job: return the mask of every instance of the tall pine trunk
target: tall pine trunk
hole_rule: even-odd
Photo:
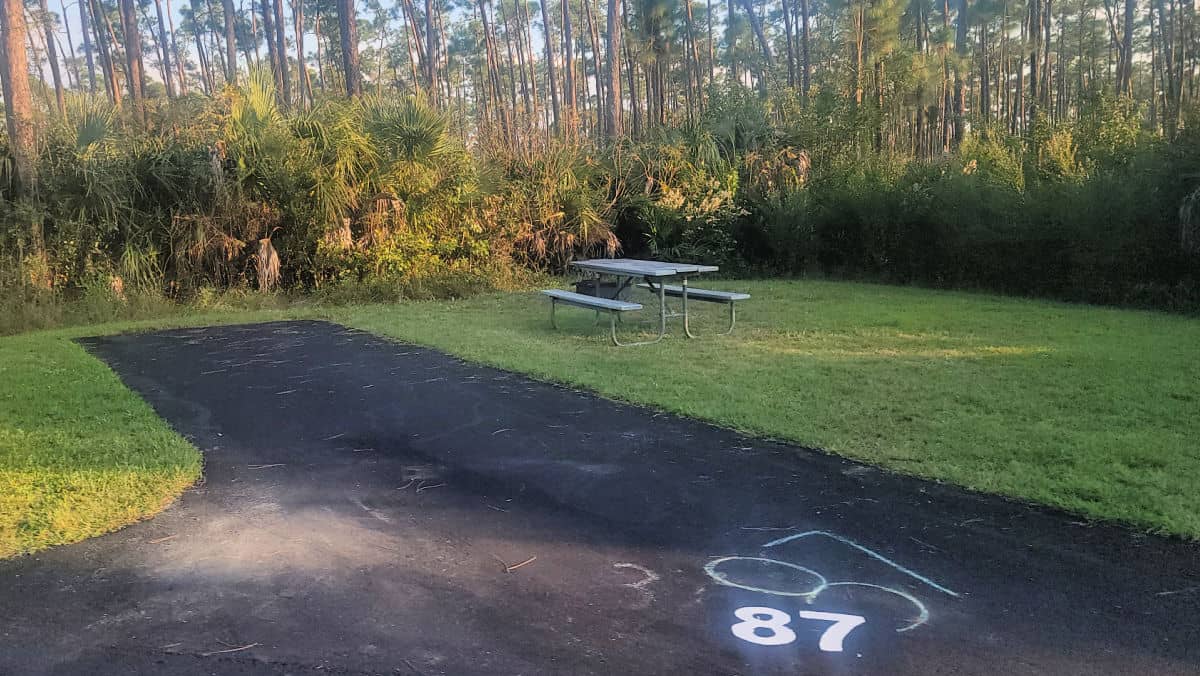
[[[793,37],[792,16],[789,0],[781,0],[782,17],[784,22],[787,67],[788,87],[796,87],[795,49],[795,45]]]
[[[532,118],[539,118],[541,111],[541,100],[539,95],[536,62],[533,51],[532,28],[532,21],[528,11],[528,3],[523,1],[517,3],[524,33],[525,57],[529,71],[529,78],[533,104]]]
[[[268,58],[272,72],[275,91],[277,100],[282,96],[282,68],[280,64],[280,56],[277,52],[277,43],[275,39],[274,12],[272,0],[260,0],[259,9],[263,22],[264,37],[267,48]]]
[[[1125,95],[1132,95],[1132,68],[1133,54],[1132,39],[1134,28],[1134,18],[1135,0],[1125,0],[1124,29],[1122,51],[1125,56],[1123,63],[1124,67],[1117,85],[1118,94]]]
[[[563,17],[562,40],[564,51],[564,64],[563,68],[564,80],[563,99],[566,115],[566,129],[568,135],[573,135],[577,132],[576,127],[577,122],[574,43],[571,14],[570,13],[569,0],[562,0],[561,7]]]
[[[324,39],[321,30],[321,24],[322,16],[319,10],[314,18],[314,40],[316,47],[316,52],[318,76],[317,80],[321,91],[324,93],[326,88],[326,83],[324,63],[324,52],[323,45]]]
[[[436,106],[439,100],[439,86],[438,47],[434,24],[434,11],[433,0],[425,0],[425,32],[426,46],[425,50],[426,58],[426,76],[429,96]]]
[[[524,105],[524,114],[528,117],[533,109],[533,104],[527,66],[525,59],[526,52],[524,46],[523,32],[521,25],[519,3],[514,3],[515,15],[510,19],[506,14],[505,21],[506,32],[511,29],[515,42],[513,67],[514,75],[514,82],[519,75],[521,98]]]
[[[801,56],[802,66],[801,75],[802,101],[807,102],[811,79],[810,36],[810,17],[809,0],[800,0],[801,16]]]
[[[170,44],[166,30],[161,0],[155,0],[155,5],[157,17],[158,37],[162,55],[162,66],[164,83],[169,97],[175,97],[174,79],[172,76],[172,61],[170,53]]]
[[[282,86],[282,100],[285,106],[290,106],[292,98],[290,69],[285,36],[285,27],[283,7],[283,0],[273,0],[273,9],[276,47],[275,51],[278,59],[280,71],[280,79]],[[229,54],[229,70],[232,74],[236,70],[236,52],[232,50]]]
[[[99,52],[103,77],[106,91],[110,100],[115,107],[120,107],[122,96],[115,70],[115,64],[110,47],[109,37],[111,33],[106,34],[102,29],[102,19],[100,14],[98,0],[86,0],[92,21],[93,36]]]
[[[553,115],[553,126],[555,130],[559,130],[561,117],[558,93],[558,85],[555,64],[553,46],[555,42],[553,38],[553,30],[549,20],[549,16],[546,5],[549,0],[538,0],[541,10],[544,32],[544,40],[546,61]]]
[[[338,0],[339,29],[340,34],[343,68],[347,93],[351,97],[358,97],[362,95],[361,77],[358,53],[357,23],[354,0]]]
[[[698,109],[702,111],[704,106],[703,99],[702,75],[696,39],[696,33],[692,5],[692,0],[683,0],[685,7],[686,34],[689,45],[688,53],[684,61],[688,62],[689,80],[694,82]],[[689,117],[691,112],[689,107]]]
[[[174,26],[171,8],[171,0],[165,0],[166,4],[166,13],[170,35],[170,46],[174,60],[175,67],[177,72],[177,81],[179,89],[178,93],[182,96],[187,94],[188,88],[184,69],[177,40],[177,33]]]
[[[1031,0],[1029,6],[1028,21],[1029,25],[1028,34],[1031,43],[1029,58],[1029,96],[1028,101],[1029,109],[1028,120],[1031,124],[1035,120],[1040,98],[1040,85],[1041,81],[1040,66],[1042,31],[1042,17],[1041,0]]]
[[[753,7],[753,0],[741,0],[745,9],[753,31],[758,42],[768,70],[774,67],[774,61],[770,46],[765,36],[762,24]]]
[[[237,60],[236,17],[234,9],[233,0],[222,0],[222,5],[224,17],[224,36],[226,55],[226,60],[228,67],[226,74],[226,79],[229,84],[237,86]]]
[[[618,0],[608,0],[606,23],[606,75],[608,80],[606,89],[607,101],[605,113],[606,117],[605,129],[609,138],[618,138],[622,133],[623,103],[621,94],[620,55],[622,46],[621,23],[618,17],[619,9]]]
[[[70,25],[66,8],[65,0],[60,0],[61,15],[67,39],[70,57],[71,71],[74,77],[74,85],[78,90],[83,90],[83,83],[82,74],[80,70],[80,63],[77,57],[73,36]]]
[[[128,85],[135,116],[144,124],[146,120],[146,115],[144,95],[144,79],[141,37],[137,21],[135,0],[120,0],[121,21],[124,39],[124,48],[127,67]]]
[[[26,49],[27,29],[23,0],[3,0],[0,9],[0,37],[3,59],[0,70],[3,80],[3,89],[9,145],[9,151],[13,156],[15,171],[15,186],[19,194],[26,196],[35,196],[37,192],[36,128],[29,77],[29,63]],[[40,226],[32,233],[36,250],[40,250]]]
[[[595,121],[596,127],[595,132],[598,136],[604,127],[603,115],[605,83],[600,59],[599,32],[592,5],[593,0],[580,0],[584,15],[587,21],[588,33],[590,38],[592,66],[596,88],[596,114]]]
[[[954,145],[961,143],[965,134],[965,78],[963,73],[967,52],[967,46],[969,25],[968,0],[959,0],[956,21],[956,30],[955,47],[958,58],[954,70]]]
[[[628,43],[623,43],[626,68],[630,107],[632,119],[632,133],[635,137],[641,132],[641,124],[637,84],[635,74],[635,63]],[[629,27],[626,0],[621,0],[621,34],[628,33]]]
[[[298,73],[297,88],[301,107],[308,108],[312,103],[312,85],[304,54],[304,25],[303,0],[292,0],[292,10]]]
[[[62,78],[55,41],[54,30],[46,0],[39,0],[40,16],[43,26],[48,60],[55,92],[56,106],[60,115],[65,115],[65,102]]]
[[[83,44],[83,48],[88,71],[89,81],[89,92],[94,93],[96,89],[96,74],[92,43],[91,31],[89,18],[90,10],[86,0],[78,0],[81,26],[81,33]]]

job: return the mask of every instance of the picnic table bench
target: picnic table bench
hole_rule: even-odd
[[[751,295],[744,293],[702,289],[675,285],[659,284],[664,295],[675,297],[682,297],[686,294],[687,299],[707,302],[722,303],[727,304],[729,311],[729,327],[719,335],[727,335],[732,332],[736,321],[736,302],[749,299]],[[656,288],[649,282],[637,284],[641,288],[656,292]]]
[[[601,312],[608,312],[610,321],[610,335],[613,343],[619,346],[626,345],[618,341],[616,334],[616,318],[620,313],[638,310],[642,309],[642,305],[637,303],[582,294],[563,290],[553,289],[541,292],[551,298],[551,326],[558,329],[555,319],[555,309],[559,302],[574,306],[596,310],[598,315]]]

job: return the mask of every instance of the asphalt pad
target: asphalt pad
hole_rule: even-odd
[[[161,515],[107,536],[0,563],[0,674],[1200,674],[1200,546],[1081,521],[1076,517],[890,473],[820,453],[609,400],[323,322],[281,322],[90,339],[82,342],[205,454],[205,479]]]

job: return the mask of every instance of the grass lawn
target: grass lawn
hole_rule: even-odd
[[[751,292],[733,336],[684,341],[678,327],[659,345],[614,349],[586,311],[561,308],[557,334],[548,325],[548,302],[534,293],[492,295],[461,301],[350,308],[335,313],[346,324],[449,351],[460,356],[760,434],[790,440],[891,469],[1072,510],[1093,517],[1118,520],[1156,531],[1200,538],[1200,321],[1170,315],[851,283],[770,281],[707,283],[703,285]],[[721,328],[721,308],[709,305],[699,328]],[[647,319],[654,314],[653,301],[645,299]]]
[[[457,301],[203,314],[134,323],[117,323],[0,338],[0,558],[107,532],[158,512],[200,475],[201,457],[108,369],[71,341],[75,337],[165,327],[322,316],[381,334],[432,346],[464,357],[768,436],[786,439],[892,469],[1073,510],[1092,517],[1124,521],[1146,529],[1200,538],[1200,320],[1165,315],[852,283],[737,281],[703,285],[751,292],[733,336],[684,341],[676,324],[667,340],[652,346],[614,349],[588,312],[562,307],[559,333],[548,327],[548,302],[535,292],[490,295]],[[722,327],[721,308],[701,304],[697,330]],[[626,330],[649,329],[655,307],[649,299],[642,320]]]
[[[170,325],[273,318],[273,313],[203,315],[167,321],[113,324],[0,338],[0,559],[104,533],[159,512],[201,475],[200,453],[156,416],[149,406],[122,385],[114,373],[70,340],[75,337]]]

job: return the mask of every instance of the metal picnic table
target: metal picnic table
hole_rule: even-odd
[[[610,276],[618,279],[617,288],[613,298],[618,296],[638,279],[643,279],[650,290],[658,295],[660,315],[660,331],[658,336],[650,342],[657,342],[665,336],[667,317],[682,316],[685,336],[693,338],[688,322],[688,275],[718,271],[718,266],[632,259],[591,259],[571,262],[572,266],[582,271],[594,274],[599,278]],[[679,276],[681,289],[681,313],[669,313],[666,306],[664,280]],[[597,284],[597,294],[601,287]]]

